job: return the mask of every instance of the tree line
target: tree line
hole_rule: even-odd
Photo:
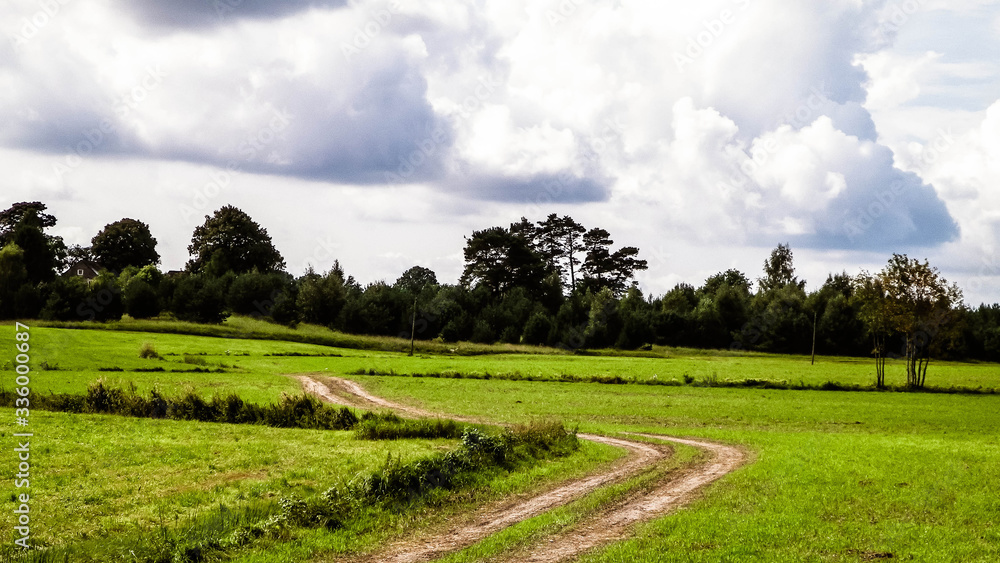
[[[783,243],[771,251],[755,284],[745,273],[732,269],[711,276],[697,287],[683,282],[661,296],[646,296],[634,281],[634,273],[648,268],[637,247],[616,248],[610,232],[598,227],[587,228],[570,217],[557,215],[474,231],[465,238],[463,275],[457,284],[440,283],[432,270],[416,265],[393,280],[361,285],[336,261],[324,271],[309,270],[299,277],[291,275],[266,230],[240,209],[230,206],[220,208],[192,233],[188,262],[182,274],[166,275],[160,271],[157,242],[144,222],[126,218],[104,227],[87,246],[67,247],[60,238],[47,233],[57,222],[41,202],[23,202],[0,212],[0,317],[108,321],[126,314],[136,318],[167,317],[214,324],[233,314],[257,316],[284,324],[313,323],[350,333],[458,341],[519,343],[576,349],[612,347],[630,349],[659,345],[807,354],[814,348],[824,355],[875,356],[882,384],[886,357],[906,358],[909,383],[922,386],[930,358],[1000,360],[1000,304],[972,309],[963,304],[961,291],[927,263],[894,254],[882,271],[858,275],[830,274],[820,288],[809,293],[795,274],[793,251]],[[106,268],[90,284],[75,276],[58,276],[69,264],[86,258]]]

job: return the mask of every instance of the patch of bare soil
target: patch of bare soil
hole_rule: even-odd
[[[510,499],[485,507],[445,529],[433,530],[421,536],[390,544],[375,554],[348,560],[354,563],[418,563],[430,561],[472,545],[503,529],[578,499],[603,486],[622,481],[652,467],[671,454],[669,448],[644,442],[600,436],[581,434],[579,438],[627,449],[631,455],[605,471],[561,484],[556,488],[533,496]],[[505,561],[546,563],[569,560],[588,550],[629,536],[634,526],[667,513],[694,500],[701,488],[736,468],[746,460],[746,454],[738,448],[709,442],[653,435],[636,434],[642,437],[690,445],[713,453],[708,462],[669,475],[666,482],[649,491],[638,494],[589,518],[571,531],[553,537]],[[322,382],[305,375],[297,376],[306,391],[332,403],[365,408],[380,407],[419,417],[441,416],[421,409],[398,404],[370,394],[355,382],[324,376]],[[476,420],[455,418],[469,422]]]

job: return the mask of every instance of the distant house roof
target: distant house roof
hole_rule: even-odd
[[[79,260],[72,263],[68,269],[61,275],[64,277],[81,277],[88,281],[95,279],[105,268],[98,263],[90,260]]]

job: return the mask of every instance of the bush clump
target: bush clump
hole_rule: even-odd
[[[140,358],[145,359],[162,359],[162,356],[158,353],[153,344],[146,342],[141,346],[139,354]]]
[[[36,409],[62,412],[119,415],[137,417],[240,424],[259,424],[276,427],[333,430],[352,430],[361,419],[348,407],[329,407],[310,395],[283,395],[279,402],[268,405],[258,405],[246,402],[234,394],[214,396],[207,400],[191,389],[175,397],[165,396],[155,387],[147,396],[141,395],[133,382],[125,388],[109,387],[102,379],[90,384],[85,395],[61,394],[39,395],[32,401]],[[0,406],[13,406],[17,395],[3,389],[0,393]]]
[[[355,438],[365,440],[389,440],[423,438],[428,439],[440,438],[451,439],[456,439],[462,436],[467,426],[451,420],[441,419],[431,419],[409,420],[403,419],[392,413],[382,414],[366,413],[355,428]]]
[[[359,416],[349,408],[327,405],[311,395],[283,395],[278,402],[267,405],[248,403],[235,394],[215,395],[208,400],[192,389],[172,398],[163,394],[155,388],[146,396],[140,394],[134,382],[123,388],[109,387],[102,378],[89,385],[85,395],[61,394],[38,395],[32,403],[36,409],[62,412],[119,415],[136,417],[237,424],[258,424],[281,428],[297,428],[327,430],[354,430],[357,440],[389,440],[419,438],[432,439],[438,438],[455,439],[462,437],[468,426],[451,420],[441,419],[416,420],[404,419],[391,412],[381,413],[367,412]],[[10,391],[0,390],[0,406],[13,406],[18,395]]]

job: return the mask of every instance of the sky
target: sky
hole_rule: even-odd
[[[237,206],[266,228],[294,274],[341,265],[361,282],[392,281],[412,265],[432,268],[442,282],[455,283],[462,272],[464,237],[476,230],[556,213],[611,232],[616,246],[637,246],[650,268],[636,277],[646,294],[660,295],[682,281],[697,286],[717,272],[736,267],[755,280],[776,244],[791,244],[798,276],[816,290],[830,273],[880,270],[895,252],[926,260],[963,288],[968,305],[1000,302],[1000,0],[708,0],[696,3],[629,0],[390,0],[16,0],[0,5],[0,10],[0,155],[0,204],[41,200],[60,221],[52,232],[83,246],[107,224],[128,217],[150,224],[165,270],[184,268],[193,229],[224,204]]]

